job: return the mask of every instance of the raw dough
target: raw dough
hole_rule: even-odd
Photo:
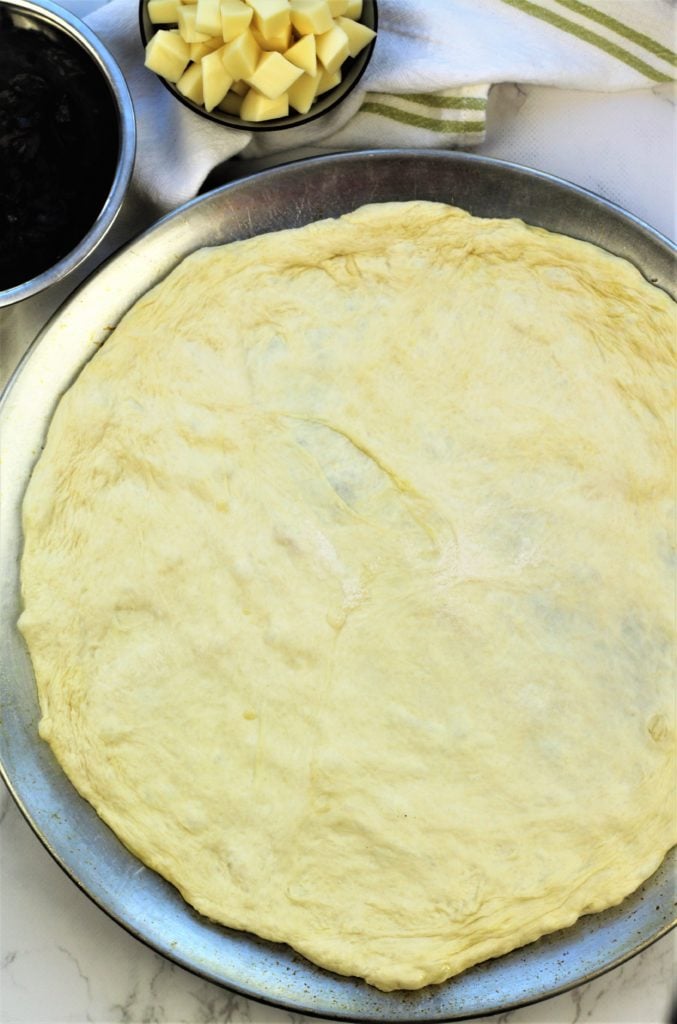
[[[654,871],[675,839],[673,681],[674,661],[674,304],[627,263],[584,243],[510,221],[477,219],[439,203],[368,205],[341,219],[196,252],[136,304],[61,401],[25,498],[22,630],[31,651],[42,709],[41,731],[76,787],[137,856],[174,883],[193,906],[216,921],[290,944],[316,963],[386,989],[424,987],[620,901]]]

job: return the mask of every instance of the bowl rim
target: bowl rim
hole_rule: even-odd
[[[0,308],[19,302],[63,280],[93,252],[110,229],[118,215],[132,175],[136,150],[136,120],[131,95],[123,74],[116,60],[98,36],[76,15],[50,0],[3,0],[3,6],[11,13],[26,15],[57,30],[78,44],[100,73],[110,91],[118,125],[119,139],[116,169],[109,191],[96,219],[76,246],[49,268],[29,280],[0,291]]]
[[[272,119],[267,122],[247,122],[234,115],[218,112],[209,111],[185,97],[179,92],[175,85],[154,72],[150,71],[166,90],[188,110],[225,128],[256,133],[287,130],[304,126],[332,111],[351,94],[363,76],[371,60],[376,41],[376,35],[367,46],[352,60],[351,70],[357,68],[353,79],[341,93],[344,80],[326,94],[329,102],[313,113],[313,108],[306,114],[288,115],[284,118]],[[149,0],[139,0],[138,11],[139,30],[142,44],[144,48],[156,32],[147,32],[145,18]],[[377,0],[366,0],[373,12],[373,30],[378,33],[378,13]],[[296,118],[290,123],[284,123],[289,116]],[[332,100],[332,93],[337,93]]]

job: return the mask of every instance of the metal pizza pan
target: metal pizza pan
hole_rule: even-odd
[[[58,311],[28,351],[5,391],[0,410],[2,493],[0,508],[0,600],[2,605],[0,667],[0,768],[13,796],[39,838],[66,872],[100,907],[136,937],[189,970],[247,996],[299,1012],[343,1020],[400,1022],[457,1020],[503,1011],[545,998],[582,983],[623,962],[667,932],[674,925],[675,857],[670,854],[653,876],[617,907],[581,918],[574,926],[480,965],[443,984],[415,992],[382,993],[353,978],[340,977],[315,966],[289,948],[215,925],[190,908],[171,885],[143,865],[127,850],[75,790],[36,731],[39,716],[35,683],[28,654],[16,627],[20,606],[21,501],[57,402],[127,310],[146,291],[165,277],[184,256],[197,249],[340,215],[364,204],[415,199],[448,202],[483,217],[513,217],[593,243],[634,263],[649,281],[675,295],[675,251],[671,243],[638,219],[594,194],[541,172],[468,154],[407,150],[389,150],[331,155],[278,167],[225,186],[190,202],[162,220],[100,267]]]

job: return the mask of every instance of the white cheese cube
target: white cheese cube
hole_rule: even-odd
[[[218,109],[225,112],[239,117],[241,112],[241,106],[243,101],[243,97],[235,92],[230,90],[218,105]]]
[[[179,0],[149,0],[147,8],[149,18],[152,24],[177,24]]]
[[[313,34],[318,35],[332,29],[333,21],[327,0],[290,0],[291,12],[291,21],[294,28],[300,35]]]
[[[280,53],[273,52],[263,52],[253,74],[247,77],[248,84],[268,99],[274,100],[286,93],[288,89],[302,74],[302,70],[287,60]]]
[[[308,75],[315,76],[317,72],[316,45],[314,35],[310,34],[300,38],[294,45],[284,52],[284,57],[293,64],[300,68]]]
[[[223,62],[226,69],[235,81],[241,79],[247,79],[255,70],[261,53],[260,49],[250,30],[249,30],[236,37],[227,44],[223,54]]]
[[[221,19],[220,4],[221,0],[198,0],[196,11],[196,26],[197,30],[205,33],[212,37],[221,34]]]
[[[224,42],[228,42],[244,32],[249,28],[253,15],[253,9],[240,0],[222,0],[220,5],[221,19],[221,33]]]
[[[193,62],[198,62],[206,55],[214,51],[223,45],[223,40],[219,37],[213,37],[204,42],[189,44],[190,48],[190,57]]]
[[[257,122],[287,116],[289,108],[286,92],[276,99],[271,99],[262,95],[252,88],[243,99],[240,111],[240,116],[243,120]]]
[[[232,84],[233,79],[226,70],[223,63],[222,48],[205,56],[201,62],[204,100],[204,106],[207,111],[213,110],[224,98]]]
[[[356,21],[345,17],[338,17],[337,24],[345,33],[348,39],[349,45],[349,55],[354,58],[366,46],[370,43],[377,33],[367,26]]]
[[[350,48],[348,37],[342,28],[335,24],[330,30],[318,36],[316,40],[316,47],[317,57],[327,72],[331,74],[338,70],[349,55]]]
[[[348,4],[348,0],[327,0],[332,17],[336,19],[340,16],[345,14]]]
[[[341,83],[342,75],[340,68],[334,72],[331,73],[325,70],[322,70],[319,75],[319,81],[316,94],[318,97]]]
[[[314,75],[304,74],[291,85],[287,93],[289,105],[301,114],[307,113],[310,109],[315,99],[321,76],[323,71]]]
[[[145,50],[145,66],[150,70],[171,82],[177,82],[185,71],[190,59],[189,45],[182,39],[178,33],[173,31],[159,30],[150,39]]]
[[[254,27],[251,31],[255,38],[261,49],[269,51],[274,50],[283,54],[290,46],[292,41],[291,23],[282,33],[266,37],[264,36]]]
[[[344,13],[345,16],[355,20],[359,19],[361,17],[363,8],[363,0],[348,0],[345,12]]]
[[[197,104],[202,105],[204,101],[201,64],[196,64],[192,63],[187,69],[176,84],[179,91],[188,99]]]
[[[210,38],[210,33],[204,33],[199,31],[196,24],[197,10],[196,6],[182,6],[178,8],[177,17],[179,33],[186,43],[203,42]]]
[[[289,0],[245,0],[254,12],[254,26],[265,38],[281,34],[290,24],[290,13]]]

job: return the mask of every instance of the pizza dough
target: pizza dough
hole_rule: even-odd
[[[655,870],[675,839],[674,790],[674,304],[627,263],[585,244],[513,221],[481,220],[439,203],[368,205],[341,219],[196,252],[135,305],[60,402],[25,498],[22,629],[34,664],[42,713],[40,730],[74,784],[135,855],[170,880],[197,910],[218,922],[289,944],[318,964],[389,991],[434,983],[622,900]]]

